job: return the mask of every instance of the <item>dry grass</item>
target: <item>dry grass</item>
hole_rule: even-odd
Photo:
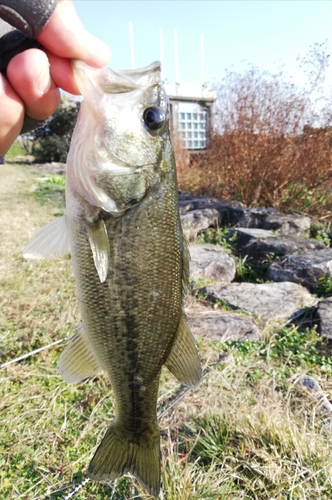
[[[319,412],[314,403],[304,398],[292,385],[293,374],[309,370],[318,377],[325,391],[332,393],[332,384],[325,371],[312,363],[310,359],[282,349],[276,340],[275,332],[270,331],[264,343],[229,346],[198,339],[204,366],[214,363],[221,352],[234,349],[233,356],[209,376],[198,390],[191,393],[161,420],[163,500],[212,500],[330,499],[332,494],[331,420]],[[62,345],[0,370],[0,406],[1,418],[0,439],[0,487],[2,499],[62,499],[72,486],[83,478],[88,463],[114,413],[112,394],[107,379],[99,376],[78,385],[68,385],[57,374],[56,365]],[[21,250],[37,228],[49,221],[58,208],[51,204],[42,206],[34,199],[32,191],[36,185],[36,177],[25,167],[6,166],[1,168],[0,199],[1,210],[0,271],[1,294],[0,298],[1,356],[4,361],[42,345],[71,334],[78,319],[77,301],[69,259],[41,263],[24,261],[21,257]],[[126,476],[114,485],[89,484],[75,496],[76,500],[147,498],[146,494]],[[165,402],[179,386],[165,369],[160,388],[160,401]],[[303,343],[303,352],[310,354],[310,344]]]

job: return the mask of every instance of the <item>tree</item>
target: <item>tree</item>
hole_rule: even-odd
[[[66,162],[66,158],[69,150],[72,135],[76,122],[78,113],[80,106],[80,102],[71,101],[64,99],[44,127],[41,127],[30,132],[28,140],[31,145],[31,154],[35,157],[35,161],[40,163],[47,162]]]

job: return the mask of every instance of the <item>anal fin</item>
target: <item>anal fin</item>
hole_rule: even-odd
[[[188,323],[184,311],[182,313],[178,328],[172,348],[165,365],[178,380],[188,386],[195,386],[199,385],[202,379],[202,368],[196,344]]]
[[[46,259],[54,259],[70,252],[70,245],[66,217],[65,215],[54,220],[39,230],[37,232],[31,241],[26,246],[23,251],[23,257],[27,259],[35,259],[39,260]]]
[[[102,370],[95,356],[84,335],[83,323],[81,321],[76,328],[76,332],[62,353],[61,353],[58,365],[58,370],[60,374],[66,382],[71,383],[79,382],[84,379],[95,375]]]
[[[91,248],[96,269],[98,273],[101,284],[106,280],[108,272],[109,267],[110,253],[110,249],[108,237],[105,222],[101,219],[93,223],[93,225],[87,224],[87,229]]]

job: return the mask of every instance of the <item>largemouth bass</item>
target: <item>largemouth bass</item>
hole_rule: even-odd
[[[143,69],[117,72],[107,68],[100,70],[90,68],[80,62],[74,62],[74,74],[84,99],[73,136],[67,164],[66,215],[42,228],[22,253],[28,258],[53,258],[65,253],[70,249],[77,289],[81,318],[75,334],[61,355],[58,369],[65,380],[71,383],[80,381],[103,370],[109,376],[115,399],[116,415],[87,469],[89,477],[97,481],[114,479],[130,471],[151,495],[158,496],[160,488],[160,442],[156,411],[160,375],[163,364],[182,382],[191,386],[199,385],[202,374],[197,349],[183,310],[183,301],[188,280],[189,256],[180,225],[175,166],[169,128],[168,100],[160,80],[160,65],[156,62]]]

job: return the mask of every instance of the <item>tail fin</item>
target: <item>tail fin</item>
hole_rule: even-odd
[[[88,470],[88,475],[92,480],[101,481],[113,479],[120,477],[126,473],[131,472],[151,495],[158,497],[160,490],[160,445],[159,430],[156,422],[155,432],[151,432],[134,439],[133,440],[118,422],[113,422],[107,431],[90,464]]]

